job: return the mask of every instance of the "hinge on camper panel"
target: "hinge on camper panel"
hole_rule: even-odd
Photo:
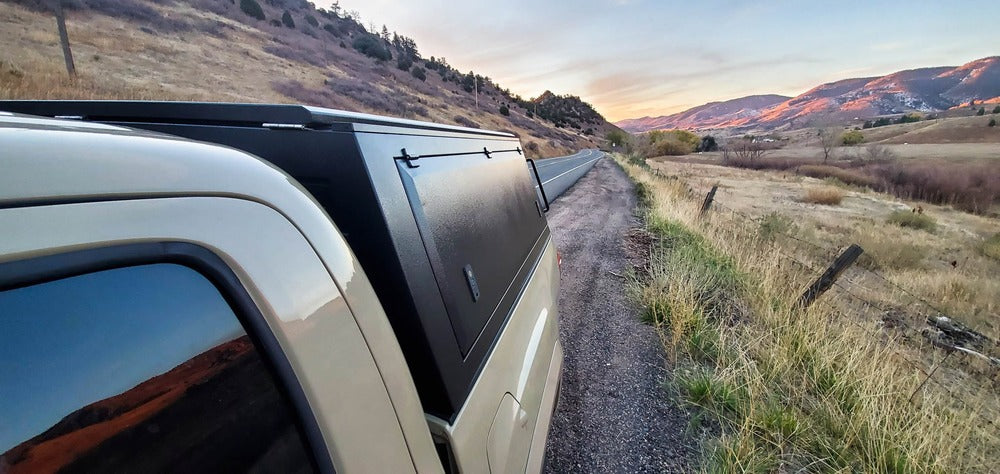
[[[491,153],[485,146],[483,149],[483,153],[485,154],[488,159],[491,159]]]
[[[307,127],[302,124],[296,124],[274,123],[262,123],[262,127],[270,129],[279,130],[303,130]]]
[[[421,166],[413,162],[420,158],[418,157],[412,156],[408,154],[404,147],[401,151],[401,156],[395,158],[397,159],[401,159],[405,160],[409,168],[416,168]]]

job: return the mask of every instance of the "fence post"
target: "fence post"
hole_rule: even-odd
[[[714,199],[714,197],[718,187],[718,185],[714,185],[709,192],[705,198],[700,211],[700,215],[704,215],[710,208]]]
[[[65,22],[65,17],[62,0],[54,0],[54,12],[56,17],[58,33],[60,38],[61,47],[64,55],[65,64],[69,77],[76,77],[75,66],[69,41],[67,29]]]
[[[863,254],[863,249],[856,244],[853,244],[839,255],[820,277],[809,287],[801,297],[798,304],[804,308],[810,305],[833,285],[841,274]]]

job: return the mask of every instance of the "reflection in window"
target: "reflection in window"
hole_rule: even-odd
[[[170,263],[114,269],[2,292],[0,296],[0,472],[101,471],[105,472],[277,470],[293,472],[312,469],[289,407],[229,305],[210,282],[192,269]]]

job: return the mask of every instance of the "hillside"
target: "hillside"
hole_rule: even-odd
[[[118,438],[127,439],[136,428],[144,426],[159,413],[174,410],[180,406],[204,403],[205,388],[232,381],[235,373],[240,373],[239,384],[248,387],[252,378],[241,372],[233,372],[233,369],[249,364],[259,366],[261,360],[253,354],[250,340],[244,336],[212,348],[160,375],[153,377],[122,393],[92,403],[69,413],[46,431],[0,454],[0,464],[8,467],[10,473],[27,472],[55,472],[101,449],[104,442]],[[175,423],[194,424],[198,421],[174,419]],[[209,391],[208,397],[220,398],[220,392]]]
[[[511,132],[519,136],[531,156],[552,156],[599,145],[606,133],[616,128],[577,96],[546,93],[535,99],[522,99],[481,73],[459,71],[443,58],[424,54],[413,40],[383,27],[364,26],[356,14],[339,8],[319,9],[304,0],[157,0],[151,3],[122,0],[78,0],[67,3],[67,25],[79,78],[67,79],[55,24],[44,0],[16,0],[0,3],[0,40],[5,46],[0,52],[0,98],[41,99],[61,98],[195,100],[298,103]]]
[[[752,96],[719,103],[711,103],[669,116],[627,120],[616,123],[629,131],[636,132],[668,128],[705,129],[716,128],[761,129],[765,130],[801,128],[823,123],[848,121],[916,111],[926,113],[940,112],[974,102],[992,101],[1000,95],[1000,55],[977,60],[958,67],[935,67],[901,71],[884,76],[847,79],[820,85],[800,95],[770,105],[758,110],[748,107],[747,113],[733,114],[729,108],[716,109],[716,105],[738,103],[750,99],[776,96]]]
[[[653,130],[678,129],[699,129],[724,127],[728,123],[759,115],[761,111],[791,98],[779,95],[754,95],[721,102],[712,102],[678,113],[666,116],[629,119],[617,122],[616,125],[627,131],[638,132]]]

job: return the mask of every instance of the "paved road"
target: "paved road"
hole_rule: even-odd
[[[569,156],[536,160],[536,166],[545,191],[550,203],[554,201],[591,169],[598,160],[604,156],[603,152],[593,149],[588,149]]]
[[[667,375],[665,358],[659,339],[651,327],[640,322],[637,307],[626,297],[626,283],[621,276],[626,274],[629,262],[624,246],[627,230],[641,225],[633,214],[636,202],[632,184],[622,170],[610,160],[601,160],[553,205],[547,217],[562,258],[559,307],[560,338],[564,347],[565,362],[559,404],[554,416],[546,451],[546,473],[616,473],[691,472],[696,466],[697,448],[685,433],[689,421],[686,413],[670,403],[662,385]]]

